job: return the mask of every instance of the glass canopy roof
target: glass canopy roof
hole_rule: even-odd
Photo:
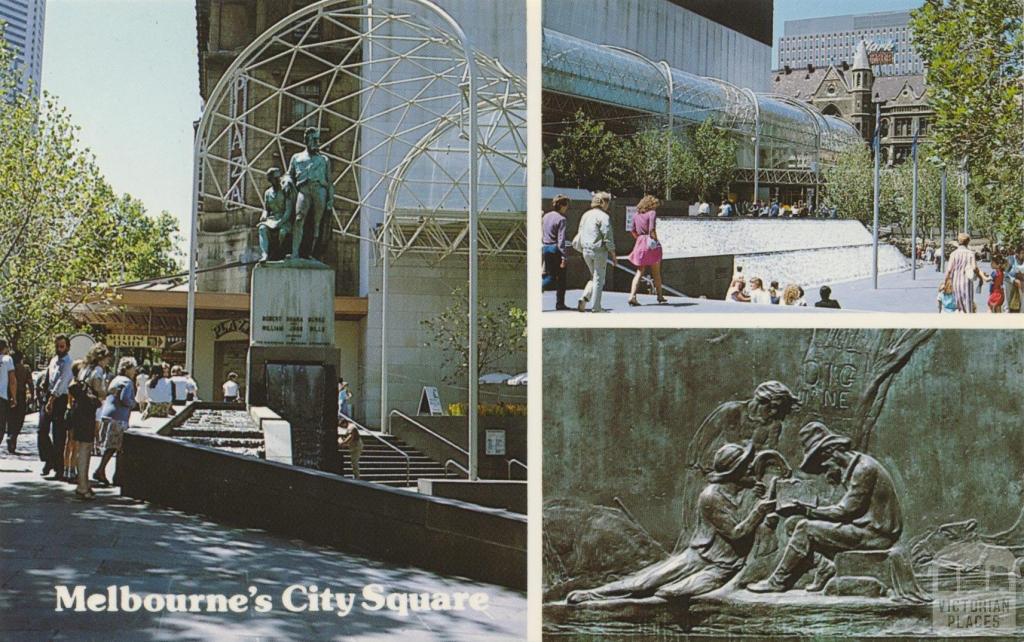
[[[544,90],[647,113],[654,117],[672,117],[674,126],[700,124],[710,117],[716,126],[734,133],[739,141],[738,160],[741,167],[753,167],[755,139],[760,151],[759,166],[763,168],[812,169],[846,147],[863,143],[857,128],[843,120],[822,114],[812,106],[783,96],[756,93],[721,80],[698,76],[646,58],[636,52],[591,42],[545,28],[542,53]]]

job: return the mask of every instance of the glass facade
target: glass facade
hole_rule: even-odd
[[[639,112],[667,120],[670,109],[675,128],[700,124],[709,118],[719,127],[734,133],[738,143],[738,163],[741,168],[754,168],[754,148],[759,150],[758,169],[799,169],[817,171],[821,163],[828,163],[835,153],[851,145],[863,144],[855,127],[835,117],[823,115],[812,106],[781,96],[756,93],[720,80],[701,77],[648,60],[634,53],[597,44],[545,28],[542,59],[544,90]]]

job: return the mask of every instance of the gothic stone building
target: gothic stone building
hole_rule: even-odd
[[[853,124],[859,130],[866,141],[870,141],[874,135],[876,105],[880,106],[882,161],[891,165],[909,158],[915,129],[920,127],[920,140],[928,140],[928,126],[934,112],[929,105],[924,75],[875,76],[869,64],[864,41],[857,48],[852,66],[845,62],[825,68],[816,68],[812,65],[798,69],[787,67],[772,73],[769,92],[811,103],[825,114],[839,117]]]

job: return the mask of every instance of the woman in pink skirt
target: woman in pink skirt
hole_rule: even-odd
[[[655,283],[658,303],[665,303],[667,299],[663,298],[660,267],[663,251],[656,232],[656,208],[661,204],[658,199],[650,195],[645,195],[637,205],[637,213],[633,216],[631,232],[635,239],[635,245],[628,258],[637,269],[631,288],[629,303],[632,307],[640,305],[636,297],[640,281],[646,269],[650,268]]]

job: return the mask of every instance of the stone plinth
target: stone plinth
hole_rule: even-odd
[[[334,346],[334,271],[317,261],[299,259],[264,263],[254,268],[252,277],[250,323],[250,341],[252,346]]]
[[[251,288],[250,343],[248,359],[247,401],[249,406],[267,406],[290,424],[291,455],[293,464],[338,472],[341,464],[336,442],[336,380],[340,362],[340,352],[335,348],[334,313],[334,271],[318,261],[299,259],[259,264],[253,271]]]

